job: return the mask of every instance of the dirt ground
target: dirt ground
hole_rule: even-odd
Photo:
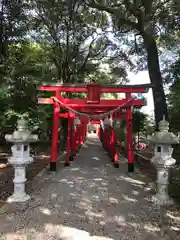
[[[140,169],[141,172],[146,175],[147,179],[147,182],[156,182],[157,172],[156,168],[155,167],[151,162],[150,160],[153,156],[153,150],[151,149],[145,149],[147,150],[136,152],[139,154],[135,154],[135,163],[137,168]],[[169,179],[170,179],[169,189],[169,193],[173,198],[178,206],[180,211],[180,154],[179,147],[180,149],[179,145],[178,148],[175,148],[173,154],[173,156],[176,160],[176,165],[171,169],[170,170],[170,175]],[[120,144],[119,146],[119,150],[121,154],[127,157],[126,151],[124,149]]]
[[[11,154],[10,147],[11,146],[7,144],[3,144],[0,148],[0,206],[4,204],[6,200],[13,192],[13,182],[14,172],[13,168],[8,162],[8,158]],[[32,188],[31,183],[32,179],[44,168],[47,166],[50,160],[51,144],[48,142],[44,143],[38,143],[33,146],[32,147],[34,158],[34,162],[33,162],[27,166],[26,176],[28,180],[27,182],[28,188],[28,192],[31,192]]]
[[[0,144],[0,206],[3,205],[6,200],[13,192],[13,183],[14,171],[12,166],[8,162],[8,158],[11,154],[10,145],[6,144]],[[31,147],[33,155],[35,155],[33,162],[27,166],[26,174],[27,180],[28,178],[27,185],[28,185],[27,190],[29,193],[32,191],[33,187],[31,183],[34,177],[43,169],[48,165],[50,161],[51,143],[47,142],[42,143],[38,142]],[[144,159],[136,156],[136,163],[138,167],[142,172],[146,174],[149,179],[156,180],[156,171],[155,167],[151,163],[151,162]],[[178,171],[176,170],[173,172],[174,176],[171,185],[172,185],[171,189],[171,193],[177,200],[180,205],[180,164],[178,161],[176,168]],[[139,153],[148,159],[152,158],[152,152],[149,148],[143,152]],[[180,153],[175,153],[175,158],[180,160]],[[124,154],[124,150],[119,146],[120,152]]]

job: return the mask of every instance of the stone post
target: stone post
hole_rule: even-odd
[[[11,148],[12,154],[12,155],[8,160],[10,164],[14,167],[14,180],[13,178],[14,186],[14,191],[13,195],[8,198],[7,202],[24,202],[30,199],[30,196],[26,194],[25,190],[26,174],[26,165],[32,162],[34,160],[33,159],[30,155],[30,147],[29,142],[34,142],[38,140],[38,136],[36,135],[32,135],[28,130],[27,122],[22,119],[17,121],[17,130],[12,133],[14,134],[9,135],[8,133],[5,137],[5,138],[7,142],[11,142],[13,144]]]
[[[157,183],[156,195],[152,197],[153,202],[160,205],[169,205],[173,203],[173,201],[168,194],[169,174],[169,169],[175,165],[176,161],[172,156],[173,151],[172,144],[177,144],[178,142],[178,138],[171,132],[169,132],[169,124],[165,119],[163,116],[163,120],[159,122],[159,132],[155,132],[155,134],[149,138],[150,142],[153,143],[154,147],[154,155],[151,161],[156,167],[157,169],[157,179],[156,183]]]

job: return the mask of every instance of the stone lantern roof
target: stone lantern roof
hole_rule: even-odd
[[[150,142],[154,144],[169,144],[167,145],[171,144],[175,144],[179,143],[179,139],[178,138],[174,133],[170,132],[169,131],[169,123],[165,120],[165,116],[163,116],[163,121],[162,119],[159,123],[159,132],[155,132],[149,139]]]
[[[16,130],[11,134],[7,134],[5,137],[6,141],[9,142],[23,143],[34,142],[38,140],[38,136],[36,135],[32,135],[28,129],[28,125],[26,120],[22,119],[21,119],[17,121],[17,130]]]

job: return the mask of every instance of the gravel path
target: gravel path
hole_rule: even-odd
[[[38,239],[49,240],[53,239],[66,240],[147,240],[180,239],[175,237],[171,238],[161,236],[162,219],[159,207],[155,206],[151,202],[151,194],[144,191],[144,183],[137,174],[134,178],[126,175],[127,164],[122,158],[119,169],[114,168],[105,152],[100,146],[100,142],[96,137],[92,136],[81,149],[75,160],[70,167],[60,169],[55,176],[45,173],[34,180],[34,184],[36,184],[36,190],[31,194],[32,198],[29,202],[22,204],[13,204],[7,205],[1,208],[0,225],[1,239],[11,240],[30,239]]]

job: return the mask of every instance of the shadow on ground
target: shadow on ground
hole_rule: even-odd
[[[70,167],[59,170],[55,176],[45,174],[34,182],[37,186],[36,191],[33,192],[32,198],[29,202],[22,204],[10,204],[1,209],[0,228],[3,240],[3,236],[12,240],[23,239],[28,236],[34,239],[84,240],[90,239],[95,240],[129,240],[180,239],[177,234],[180,228],[180,219],[176,216],[168,209],[164,209],[154,205],[151,201],[151,193],[145,191],[145,182],[136,174],[135,178],[127,175],[127,165],[125,161],[121,161],[119,170],[113,167],[107,155],[101,147],[99,140],[93,135],[82,148],[74,161]],[[166,236],[161,236],[165,233]]]

